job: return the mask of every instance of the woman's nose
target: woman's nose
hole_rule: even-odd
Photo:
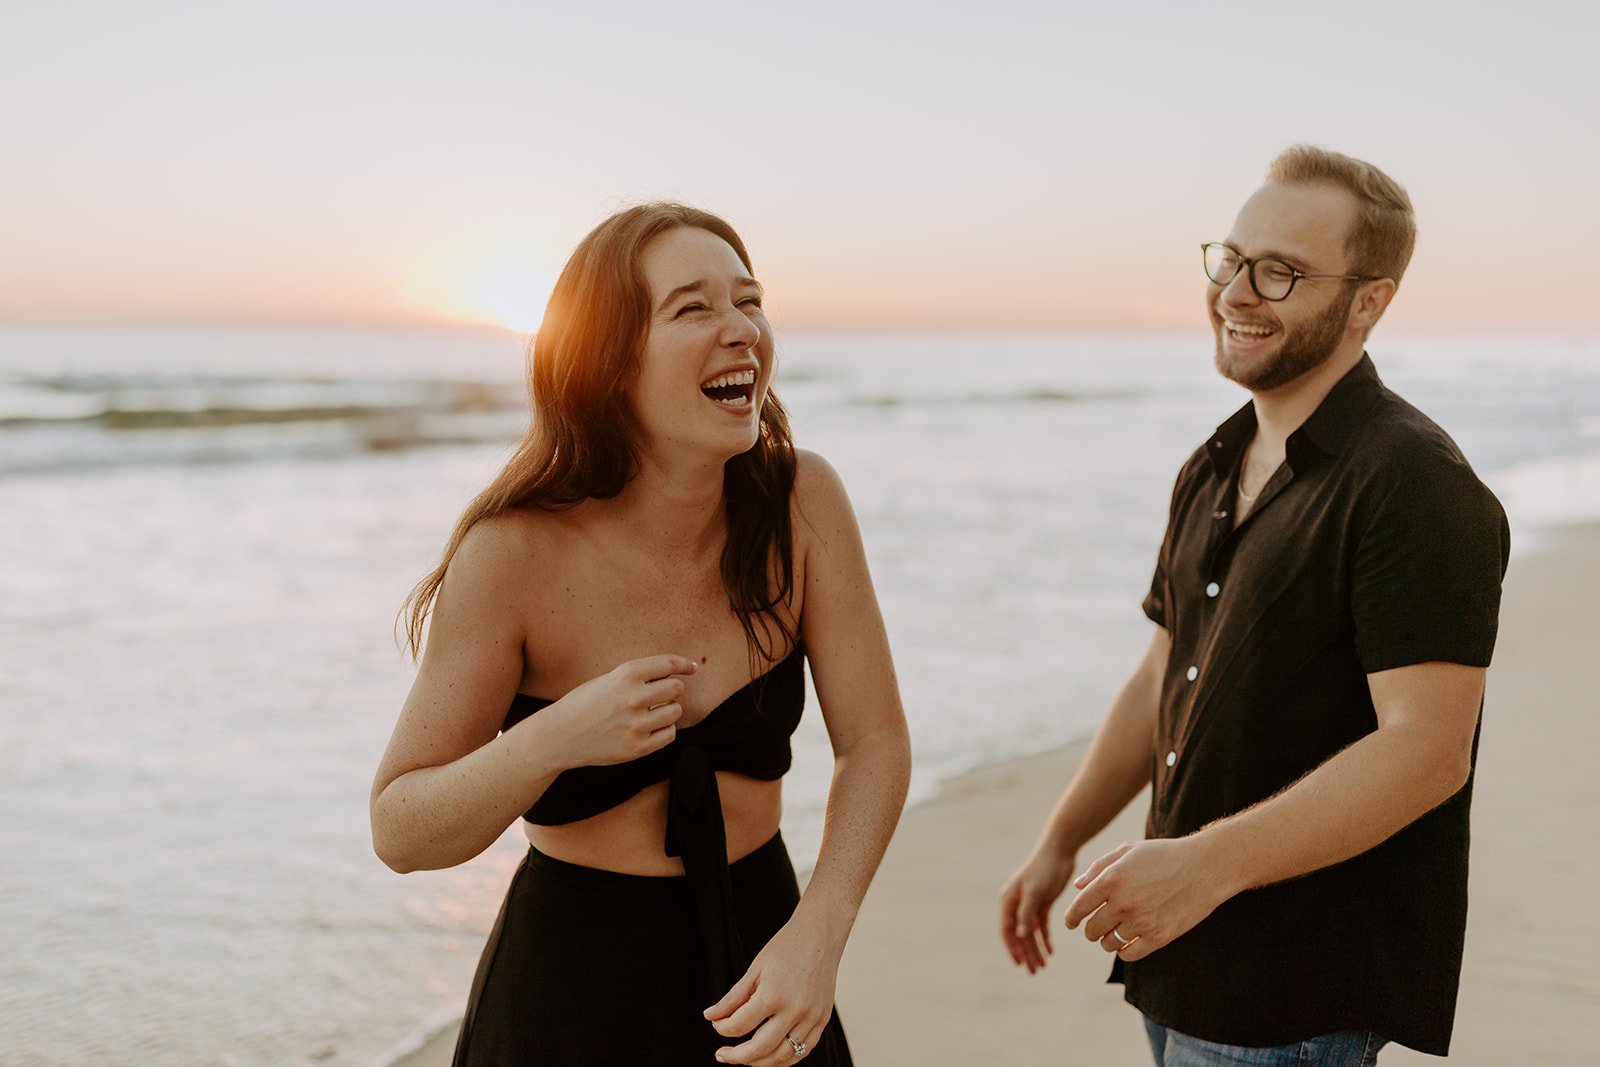
[[[724,346],[732,348],[752,348],[760,340],[761,334],[758,325],[739,308],[735,307],[723,319],[721,340]]]

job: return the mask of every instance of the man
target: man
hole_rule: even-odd
[[[1146,838],[1095,859],[1077,879],[1065,923],[1116,956],[1112,976],[1143,1015],[1157,1064],[1370,1064],[1389,1040],[1440,1056],[1448,1052],[1465,930],[1469,789],[1509,537],[1503,511],[1444,432],[1382,384],[1363,344],[1394,296],[1415,242],[1415,219],[1405,190],[1372,165],[1315,147],[1294,146],[1272,163],[1265,185],[1245,203],[1227,240],[1203,247],[1218,370],[1252,395],[1182,467],[1145,611],[1157,628],[1142,662],[1118,696],[1030,856],[1001,893],[1001,934],[1014,960],[1034,973],[1051,950],[1048,912],[1074,872],[1077,851],[1148,783],[1153,787]]]

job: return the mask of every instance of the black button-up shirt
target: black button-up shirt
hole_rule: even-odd
[[[1168,526],[1144,611],[1173,638],[1158,718],[1148,836],[1178,838],[1269,798],[1377,728],[1367,675],[1429,660],[1488,666],[1510,536],[1503,511],[1443,430],[1384,386],[1365,355],[1286,442],[1286,458],[1241,523],[1234,516],[1238,469],[1257,425],[1248,403],[1190,458],[1177,478]],[[1240,1045],[1279,1045],[1326,1033],[1360,1028],[1434,1055],[1447,1052],[1458,984],[1466,910],[1469,782],[1455,797],[1366,853],[1295,880],[1237,895],[1185,935],[1141,961],[1114,966],[1129,1001],[1159,1023],[1204,1039]]]

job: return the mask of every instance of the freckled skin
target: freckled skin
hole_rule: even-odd
[[[489,846],[567,769],[633,760],[669,744],[677,728],[697,722],[753,677],[748,645],[720,575],[726,532],[723,497],[724,465],[755,444],[774,357],[757,286],[727,242],[703,230],[680,226],[653,239],[639,259],[650,295],[649,329],[626,394],[638,424],[639,471],[613,499],[589,499],[561,512],[515,507],[473,526],[452,559],[435,605],[423,660],[373,784],[372,823],[377,853],[399,871],[460,864]],[[858,908],[903,805],[909,778],[909,740],[886,637],[853,512],[838,476],[819,456],[799,451],[791,501],[795,591],[779,611],[800,634],[836,761],[822,847],[798,909],[706,1016],[729,1042],[723,1062],[763,1065],[792,1062],[783,1034],[814,1044],[831,1012],[838,962]],[[661,783],[590,819],[563,826],[523,825],[531,841],[549,856],[587,866],[642,875],[682,874],[681,860],[663,854],[667,783]],[[781,783],[717,773],[730,860],[748,854],[776,834],[781,818]],[[731,369],[755,371],[753,395],[746,404],[717,403],[700,386]],[[559,698],[502,734],[505,711],[517,692]]]

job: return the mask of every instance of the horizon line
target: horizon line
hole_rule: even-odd
[[[342,331],[384,333],[495,334],[529,339],[536,334],[493,321],[429,317],[209,314],[140,314],[16,315],[0,312],[0,329],[37,330],[147,330]],[[824,324],[776,330],[779,339],[790,336],[1004,336],[1019,337],[1088,336],[1127,337],[1183,336],[1211,333],[1210,323],[1199,321],[1190,326],[1154,322],[1139,326],[1082,325],[1072,326],[922,326],[888,322],[865,324]],[[1600,324],[1547,326],[1538,328],[1495,323],[1442,325],[1402,324],[1378,327],[1380,336],[1433,337],[1498,336],[1503,335],[1600,338]]]

